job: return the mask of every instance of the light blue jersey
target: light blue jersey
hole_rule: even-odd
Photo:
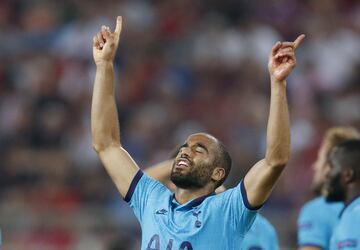
[[[318,197],[306,203],[301,210],[298,220],[298,244],[300,247],[307,246],[313,246],[318,247],[322,249],[329,249],[329,245],[331,236],[334,228],[337,224],[340,212],[343,207],[343,203],[339,202],[331,203],[326,202],[325,197]]]
[[[129,203],[140,223],[142,230],[142,239],[141,250],[190,250],[194,249],[199,250],[229,250],[240,249],[244,237],[251,226],[257,214],[257,208],[252,208],[248,202],[246,194],[245,188],[242,182],[236,187],[219,194],[212,194],[198,198],[181,205],[175,200],[174,195],[162,184],[139,171],[134,178],[125,199]]]
[[[258,214],[252,226],[246,235],[243,241],[241,248],[243,250],[278,250],[279,246],[276,232],[275,228],[271,225],[269,221],[259,214]]]
[[[331,243],[330,250],[341,249],[347,249],[351,250],[360,249],[360,195],[347,205],[341,213],[339,222],[335,229],[331,238]]]

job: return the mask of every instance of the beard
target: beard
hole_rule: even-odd
[[[175,170],[175,163],[174,161],[170,178],[173,183],[178,187],[184,189],[195,189],[204,187],[207,183],[211,181],[211,166],[205,164],[201,164],[193,165],[189,166],[189,169],[184,169],[188,171]]]
[[[345,199],[345,190],[340,181],[340,176],[339,176],[329,181],[324,183],[324,188],[323,192],[325,197],[325,200],[328,202],[337,202],[344,201]]]

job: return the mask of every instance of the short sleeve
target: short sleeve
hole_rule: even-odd
[[[298,220],[298,243],[299,247],[310,246],[318,247],[319,248],[326,249],[329,243],[329,238],[327,230],[326,225],[323,221],[322,216],[318,214],[318,213],[317,209],[310,206],[305,205],[300,212]]]
[[[230,224],[235,230],[239,232],[243,238],[252,225],[256,217],[258,209],[262,207],[253,207],[249,204],[245,188],[242,180],[238,185],[234,188],[229,189],[218,196],[221,200],[222,204],[222,212],[227,218]]]
[[[157,181],[151,178],[145,174],[140,170],[135,176],[124,199],[129,205],[133,210],[136,216],[139,220],[141,222],[143,218],[144,210],[149,203],[150,200],[155,199],[159,199],[162,194],[168,190],[164,185]]]

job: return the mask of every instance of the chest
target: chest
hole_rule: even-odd
[[[198,208],[186,209],[174,209],[170,206],[165,207],[161,207],[147,210],[144,220],[144,226],[148,226],[157,230],[166,231],[170,234],[177,234],[175,235],[183,234],[187,236],[195,235],[204,230],[206,230],[207,226],[213,226],[218,223],[218,222],[209,215],[205,209]]]
[[[152,249],[176,250],[195,249],[229,249],[224,247],[226,236],[230,234],[234,235],[234,232],[230,233],[229,228],[225,227],[223,221],[224,218],[219,216],[216,212],[209,213],[205,208],[200,207],[188,209],[174,209],[169,206],[165,207],[160,207],[153,209],[148,209],[142,223],[142,248],[147,250]]]
[[[359,211],[353,211],[345,213],[341,218],[339,222],[335,228],[331,241],[331,245],[332,247],[336,246],[336,250],[337,249],[344,249],[351,248],[356,249],[360,248],[360,208]]]

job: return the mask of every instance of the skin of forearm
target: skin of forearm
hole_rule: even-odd
[[[267,146],[266,155],[265,159],[270,166],[279,167],[284,167],[288,161],[290,150],[290,133],[289,116],[286,93],[286,81],[279,81],[275,79],[271,79],[271,93],[270,110],[267,131]]]
[[[93,144],[96,151],[101,151],[107,147],[112,146],[120,146],[120,139],[118,117],[114,93],[114,71],[112,62],[106,62],[97,65],[93,94],[91,116],[91,121]]]
[[[166,185],[170,182],[170,178],[171,174],[172,166],[174,162],[174,159],[170,159],[163,162],[159,163],[154,166],[148,167],[150,168],[145,169],[145,173],[146,173],[151,177],[161,182]]]

